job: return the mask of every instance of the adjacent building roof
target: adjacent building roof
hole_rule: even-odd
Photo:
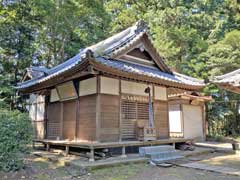
[[[186,93],[176,94],[175,94],[168,96],[169,100],[176,100],[180,99],[191,100],[206,101],[211,101],[213,100],[211,96],[206,96],[199,94],[192,94],[188,93],[184,92]]]
[[[135,25],[105,40],[100,42],[95,45],[80,50],[80,53],[63,63],[50,69],[44,68],[34,68],[34,72],[38,75],[29,80],[19,83],[16,88],[20,90],[29,88],[47,81],[56,77],[60,76],[65,73],[70,71],[75,68],[87,61],[97,69],[100,71],[105,71],[105,73],[109,73],[113,70],[116,70],[112,73],[127,73],[136,76],[133,78],[146,78],[145,80],[150,82],[154,79],[154,83],[167,85],[175,87],[190,89],[197,89],[201,88],[205,85],[203,80],[199,80],[194,78],[171,71],[166,65],[150,41],[147,31],[146,25],[141,21]],[[135,64],[134,63],[122,61],[119,57],[125,52],[133,47],[138,43],[140,43],[141,38],[147,38],[147,42],[150,47],[153,51],[155,59],[155,63],[157,64],[158,68],[153,68]],[[85,58],[89,56],[89,52],[91,54],[91,58]]]
[[[233,71],[229,73],[219,76],[213,77],[215,78],[211,81],[215,84],[221,88],[223,88],[230,91],[237,93],[240,93],[240,69]]]

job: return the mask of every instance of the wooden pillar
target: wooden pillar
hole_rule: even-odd
[[[50,151],[50,144],[48,142],[46,145],[46,151]]]
[[[69,148],[68,144],[65,148],[65,155],[68,156],[69,154]]]
[[[122,153],[121,157],[126,158],[127,157],[126,152],[126,147],[124,145],[122,148]]]
[[[184,104],[180,103],[180,117],[181,115],[180,119],[181,117],[182,129],[182,138],[184,138],[184,118],[183,105]]]
[[[203,123],[203,137],[205,141],[206,139],[206,137],[208,133],[208,127],[207,114],[208,108],[206,103],[204,102],[202,105],[202,109]]]
[[[59,112],[61,116],[60,117],[60,127],[61,133],[60,131],[61,139],[65,138],[63,136],[63,128],[64,130],[63,125],[63,105],[64,107],[63,102],[59,102],[61,103],[60,106],[60,112]]]
[[[79,100],[80,102],[79,96],[76,101],[76,115],[75,130],[75,135],[74,139],[77,140],[78,136],[79,122],[79,118],[80,120],[79,115],[79,108],[80,104]]]
[[[92,146],[90,149],[90,155],[89,162],[94,162],[95,160],[94,152],[94,148]]]
[[[121,95],[121,79],[119,79],[119,141],[122,141],[122,110],[121,106],[122,102],[121,99],[122,98]]]
[[[47,130],[48,128],[48,124],[47,121],[48,123],[48,118],[47,113],[49,102],[49,98],[50,96],[45,95],[45,99],[44,110],[44,137],[42,138],[47,139],[48,134]]]
[[[97,84],[96,88],[97,86],[96,93],[97,91],[96,98],[96,141],[100,141],[100,127],[101,129],[100,122],[101,124],[100,120],[101,121],[100,117],[101,115],[100,110],[101,112],[100,100],[101,102],[100,91],[101,81],[100,76],[97,76]]]
[[[176,142],[172,143],[174,149],[176,149],[176,143],[174,143]]]
[[[32,141],[32,148],[35,149],[35,141]]]

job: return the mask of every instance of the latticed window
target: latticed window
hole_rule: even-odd
[[[121,107],[122,126],[122,139],[126,139],[124,140],[131,139],[136,139],[137,122],[141,122],[144,125],[148,124],[149,116],[149,106],[148,102],[142,102],[126,100],[122,100]]]

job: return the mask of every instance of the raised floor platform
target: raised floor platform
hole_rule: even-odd
[[[128,147],[133,147],[150,146],[167,144],[171,144],[175,147],[175,143],[179,143],[183,142],[192,141],[192,139],[178,138],[171,138],[167,139],[162,139],[150,141],[129,141],[109,142],[85,142],[77,141],[57,140],[49,140],[45,139],[43,140],[35,139],[32,144],[37,143],[42,143],[46,146],[46,150],[49,151],[52,145],[53,146],[61,146],[65,147],[66,156],[68,153],[69,155],[69,148],[71,147],[76,148],[85,149],[90,151],[90,161],[94,161],[95,160],[94,155],[94,150],[108,148],[118,148],[118,147],[122,148],[122,156],[126,156],[126,152],[125,148]]]

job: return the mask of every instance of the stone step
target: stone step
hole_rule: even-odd
[[[180,155],[175,155],[177,156],[166,157],[166,158],[152,159],[150,160],[156,164],[168,161],[177,159],[182,158],[184,157]]]
[[[145,147],[141,147],[139,148],[139,152],[140,156],[144,157],[144,156],[152,154],[164,152],[169,151],[175,151],[174,147],[169,145],[162,145],[160,146],[155,146]]]
[[[165,156],[166,155],[167,156],[177,154],[179,153],[175,150],[176,151],[162,151],[149,154],[146,154],[146,156],[153,156],[151,157],[156,156],[162,156],[160,155]]]
[[[178,154],[178,151],[174,150],[172,151],[165,151],[153,153],[147,154],[146,153],[145,157],[152,157],[165,156],[169,156],[173,155]]]
[[[154,153],[146,156],[149,157],[152,159],[159,159],[163,158],[164,160],[164,158],[178,156],[179,155],[177,151],[170,151],[166,152],[167,151],[164,152]]]
[[[161,145],[163,146],[159,146],[141,147],[139,148],[139,152],[140,156],[145,157],[146,157],[150,158],[152,162],[156,163],[160,163],[166,161],[172,160],[184,157],[180,155],[178,151],[175,150],[173,146],[167,145]]]

